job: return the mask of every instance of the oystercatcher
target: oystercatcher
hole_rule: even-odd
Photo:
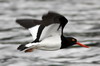
[[[28,44],[21,44],[17,49],[21,51],[27,52],[31,52],[35,49],[48,50],[57,50],[66,48],[71,46],[75,44],[77,44],[84,47],[89,48],[89,47],[85,45],[78,42],[77,41],[75,38],[71,37],[67,37],[63,35],[63,30],[65,26],[68,22],[68,21],[64,16],[54,12],[50,11],[48,13],[43,15],[42,18],[42,20],[30,19],[17,19],[16,22],[20,24],[22,26],[29,30],[33,37],[33,41]]]

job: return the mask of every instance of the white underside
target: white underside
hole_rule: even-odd
[[[60,49],[61,45],[61,42],[60,35],[54,35],[56,36],[49,37],[46,39],[43,40],[43,42],[42,40],[38,46],[39,49],[44,50],[56,50]]]
[[[49,50],[50,51],[55,50],[59,50],[61,46],[61,41],[60,34],[54,34],[54,35],[49,37],[45,39],[40,42],[27,44],[26,47],[32,48],[36,48],[42,50]]]
[[[56,50],[60,49],[61,45],[61,30],[59,30],[61,29],[57,30],[59,26],[59,24],[52,24],[48,26],[43,29],[42,34],[40,37],[40,42],[32,43],[26,44],[26,47],[33,48],[35,48],[43,50]],[[36,38],[37,32],[39,30],[37,30],[39,27],[39,25],[38,25],[34,27],[29,29],[29,30],[33,37],[33,39]]]

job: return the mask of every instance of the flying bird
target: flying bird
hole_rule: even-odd
[[[32,19],[16,19],[16,22],[25,28],[29,30],[33,38],[33,41],[27,44],[21,44],[17,49],[21,51],[27,52],[31,52],[35,49],[47,50],[50,51],[62,49],[67,48],[73,45],[77,44],[84,47],[89,48],[89,47],[85,45],[78,42],[77,39],[76,39],[72,37],[68,37],[64,36],[63,30],[65,26],[68,22],[68,20],[62,15],[55,12],[49,11],[48,13],[43,15],[42,18],[42,20]]]

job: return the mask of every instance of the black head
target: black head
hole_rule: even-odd
[[[72,37],[65,37],[65,38],[68,43],[74,45],[72,44],[76,44],[77,41],[78,40]]]
[[[62,35],[61,38],[62,42],[60,43],[62,44],[61,48],[66,48],[71,46],[77,44],[84,47],[89,48],[89,47],[85,45],[78,42],[76,41],[78,40],[72,37],[66,37]]]

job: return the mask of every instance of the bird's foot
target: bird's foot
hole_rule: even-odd
[[[27,49],[23,52],[31,52],[35,49],[33,48],[28,48],[30,49]]]

